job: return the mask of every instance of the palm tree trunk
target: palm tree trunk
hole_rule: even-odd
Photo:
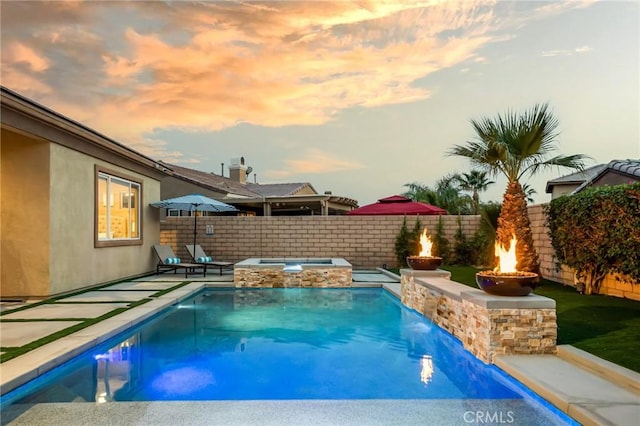
[[[474,214],[477,215],[479,214],[479,194],[477,189],[475,189],[474,188],[472,197],[474,206]]]
[[[518,262],[516,267],[518,271],[540,273],[540,265],[538,256],[533,243],[533,238],[530,221],[527,212],[526,196],[519,182],[515,181],[509,183],[505,192],[501,211],[498,221],[497,240],[501,245],[507,247],[513,235],[517,238],[516,251]]]

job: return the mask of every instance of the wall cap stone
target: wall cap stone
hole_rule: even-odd
[[[464,289],[469,287],[464,285],[448,279],[442,278],[415,278],[415,284],[434,290],[441,294],[445,295],[450,298],[457,301],[462,301],[461,293]]]
[[[489,294],[480,289],[476,290],[462,284],[458,284],[470,290],[466,290],[461,293],[462,299],[474,304],[481,306],[488,309],[556,309],[556,304],[555,300],[542,296],[534,294],[530,294],[526,296],[511,297],[505,296],[498,296]]]

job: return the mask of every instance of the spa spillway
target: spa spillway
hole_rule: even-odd
[[[249,258],[235,264],[234,271],[234,287],[271,288],[297,287],[314,288],[343,287],[350,287],[352,282],[352,265],[344,259],[340,258]]]

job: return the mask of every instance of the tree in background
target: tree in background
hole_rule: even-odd
[[[554,166],[565,167],[582,171],[584,167],[583,159],[589,158],[581,154],[565,156],[559,155],[548,158],[557,148],[557,133],[558,121],[550,110],[548,104],[537,104],[528,111],[520,114],[510,111],[495,118],[483,118],[471,121],[476,134],[476,139],[463,145],[455,145],[447,154],[468,158],[473,166],[486,171],[493,177],[502,174],[508,181],[498,222],[497,239],[501,245],[508,247],[512,235],[516,235],[518,259],[517,269],[521,271],[540,273],[540,266],[538,256],[533,244],[533,237],[527,210],[526,195],[520,182],[523,178],[532,176],[541,170]]]
[[[404,184],[410,189],[401,195],[416,201],[424,202],[445,209],[450,214],[473,214],[473,201],[471,197],[460,193],[461,189],[454,178],[456,174],[450,174],[443,177],[437,181],[433,189],[426,185],[416,183]]]
[[[460,189],[472,192],[473,210],[473,214],[480,214],[480,207],[479,192],[485,191],[487,187],[495,182],[490,180],[487,176],[487,171],[473,170],[468,173],[457,173],[453,175],[453,179],[458,183]]]

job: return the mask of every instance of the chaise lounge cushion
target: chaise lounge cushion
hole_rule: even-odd
[[[183,263],[181,259],[175,255],[172,248],[168,245],[154,244],[153,249],[158,259],[156,270],[157,275],[161,272],[172,271],[177,272],[177,269],[185,269],[185,278],[188,277],[189,272],[193,273],[198,269],[202,270],[205,277],[206,277],[207,263]]]
[[[223,269],[233,269],[234,265],[234,262],[221,261],[213,260],[213,257],[205,255],[206,254],[200,245],[187,244],[185,247],[191,256],[194,262],[200,264],[204,264],[210,266],[214,266],[218,268],[221,276]],[[206,261],[203,259],[208,259]]]

